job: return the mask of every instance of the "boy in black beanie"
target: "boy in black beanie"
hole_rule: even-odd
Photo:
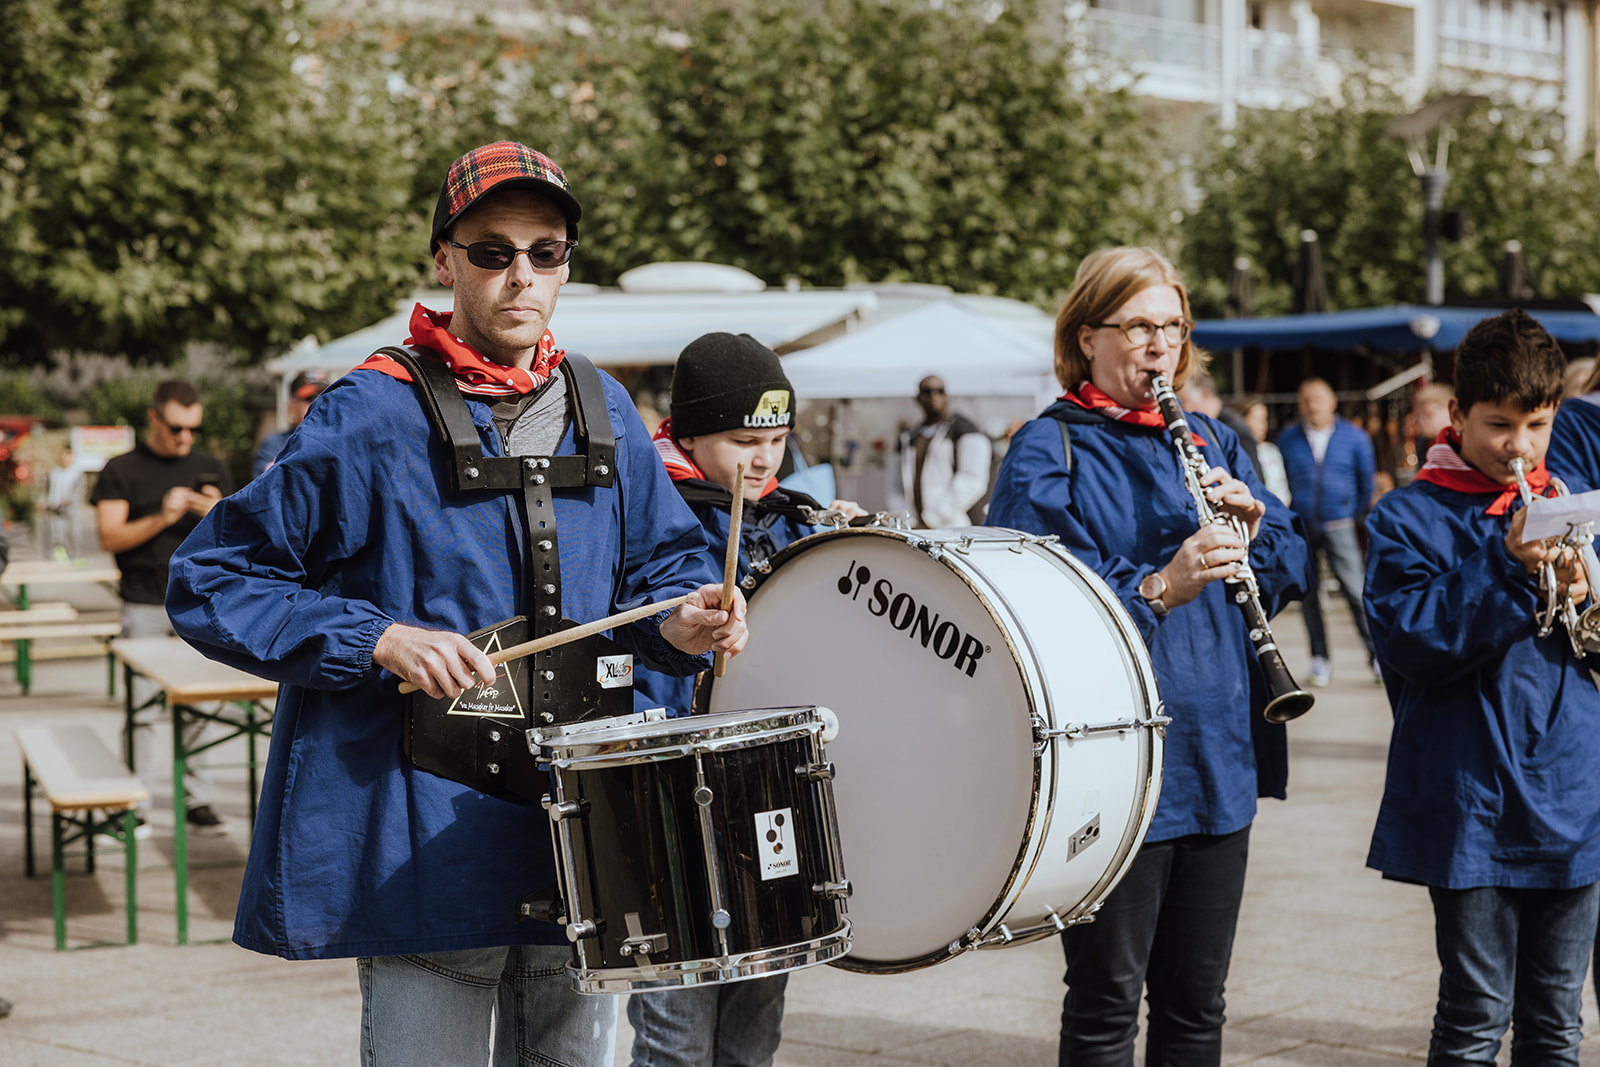
[[[775,353],[747,334],[709,333],[688,344],[675,367],[669,418],[658,427],[654,442],[678,490],[707,530],[713,566],[721,573],[731,526],[732,491],[740,462],[745,467],[738,578],[788,544],[817,530],[806,520],[806,510],[821,511],[823,507],[807,495],[778,487],[776,476],[795,419],[796,397]],[[627,1010],[635,1035],[632,1053],[634,1067],[720,1067],[727,1064],[770,1065],[779,1044],[786,973],[767,977],[679,990],[637,993],[629,997]],[[675,717],[689,714],[695,679],[663,675],[635,665],[635,692]],[[834,501],[830,507],[852,517],[866,513],[851,501]]]

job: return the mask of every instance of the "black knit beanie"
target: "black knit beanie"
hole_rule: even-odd
[[[794,393],[775,353],[748,334],[716,333],[705,334],[687,345],[677,360],[672,386],[671,407],[672,435],[681,438],[738,429],[771,429],[794,428]]]

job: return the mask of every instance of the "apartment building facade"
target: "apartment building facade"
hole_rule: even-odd
[[[1083,46],[1130,69],[1138,78],[1137,93],[1182,123],[1214,116],[1224,128],[1233,126],[1240,109],[1289,109],[1337,86],[1344,73],[1359,63],[1389,71],[1414,99],[1435,86],[1451,92],[1504,92],[1521,105],[1562,116],[1568,152],[1580,153],[1596,130],[1596,0],[1105,0],[1072,0],[1063,23]]]

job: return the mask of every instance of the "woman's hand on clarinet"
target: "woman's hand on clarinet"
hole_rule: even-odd
[[[1265,502],[1254,498],[1247,484],[1231,476],[1223,467],[1212,467],[1201,479],[1202,486],[1206,487],[1206,496],[1219,511],[1246,524],[1250,539],[1255,538],[1266,509]]]
[[[746,622],[746,601],[737,586],[733,591],[733,601],[730,611],[722,610],[723,584],[701,585],[692,599],[673,610],[661,623],[660,635],[676,648],[689,655],[698,655],[711,651],[733,656],[743,649],[748,637]]]
[[[463,636],[452,632],[425,629],[396,623],[388,627],[380,637],[372,653],[373,663],[410,682],[434,699],[455,698],[468,688],[491,682],[498,672],[487,655]]]
[[[1249,550],[1230,526],[1216,523],[1207,525],[1186,539],[1172,559],[1161,569],[1160,575],[1166,586],[1163,601],[1169,609],[1191,602],[1200,595],[1206,585],[1214,581],[1230,578],[1237,574],[1240,561],[1246,558]]]

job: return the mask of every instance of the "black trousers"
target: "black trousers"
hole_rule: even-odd
[[[1227,835],[1193,835],[1145,845],[1092,921],[1062,933],[1067,965],[1059,1063],[1064,1067],[1132,1067],[1141,990],[1148,988],[1149,1014],[1145,1061],[1146,1067],[1219,1065],[1224,1008],[1223,989],[1229,965],[1245,877],[1249,827]]]

